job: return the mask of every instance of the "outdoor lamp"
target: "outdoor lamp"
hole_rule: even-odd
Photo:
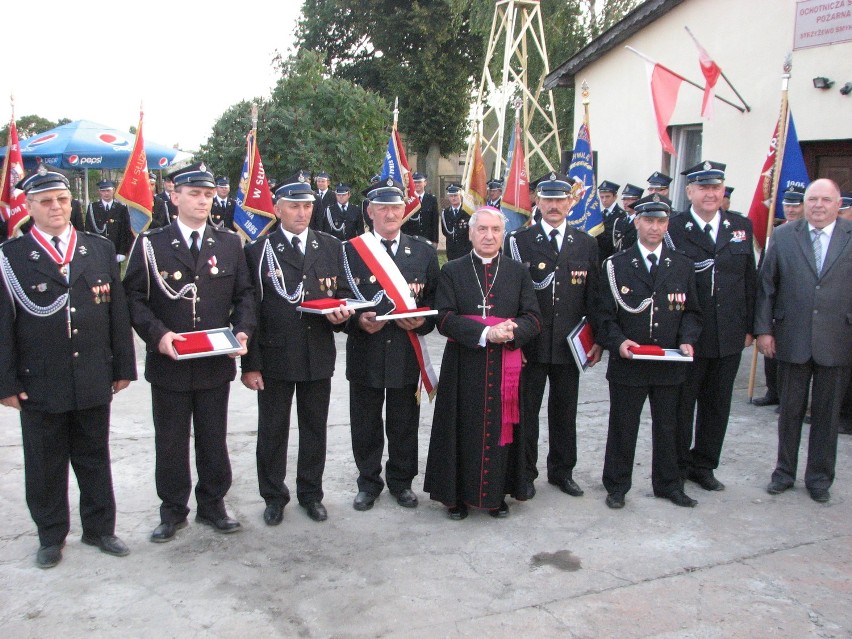
[[[814,88],[819,89],[825,90],[830,89],[835,82],[825,77],[820,76],[813,78],[813,84]]]
[[[839,90],[842,95],[849,95],[852,91],[852,82],[846,82]]]

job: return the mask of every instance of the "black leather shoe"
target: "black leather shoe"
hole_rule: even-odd
[[[228,534],[238,532],[241,528],[241,524],[237,520],[233,519],[226,515],[220,518],[212,519],[200,515],[196,515],[195,522],[212,527],[217,532],[224,534]]]
[[[752,404],[759,407],[771,406],[772,405],[779,405],[779,397],[768,394],[759,398],[752,398]]]
[[[36,556],[36,565],[42,569],[47,569],[56,566],[62,559],[62,548],[64,544],[57,544],[53,545],[40,547]]]
[[[845,434],[849,435],[852,434],[852,418],[843,416],[841,416],[839,421],[838,428],[838,434]]]
[[[263,514],[263,518],[265,523],[270,526],[276,526],[282,523],[284,506],[278,503],[267,504]]]
[[[792,487],[791,485],[784,484],[776,480],[772,480],[768,485],[766,489],[769,494],[773,495],[777,495],[782,493]]]
[[[155,528],[150,537],[150,541],[156,543],[164,543],[172,540],[178,530],[185,528],[188,524],[186,520],[174,523],[172,522],[164,522]]]
[[[560,488],[561,491],[575,497],[578,497],[584,495],[584,491],[580,487],[571,477],[562,477],[564,478],[553,480],[548,480],[550,484],[554,485]]]
[[[696,506],[698,502],[687,495],[683,490],[677,489],[666,495],[657,495],[668,499],[673,503],[678,506],[691,508]]]
[[[359,491],[353,502],[353,508],[358,511],[366,511],[372,508],[377,497],[365,491]]]
[[[508,504],[504,501],[502,501],[499,507],[488,511],[490,516],[496,518],[503,518],[508,517],[509,513],[509,509]]]
[[[527,481],[521,489],[523,493],[517,497],[521,500],[530,500],[534,498],[536,494],[536,490],[532,481]]]
[[[414,494],[414,491],[409,488],[405,488],[397,492],[390,493],[396,498],[396,503],[397,503],[404,508],[417,508],[417,495]]]
[[[706,469],[691,469],[688,475],[688,478],[699,485],[705,490],[710,491],[721,491],[725,489],[724,484],[715,478],[712,470]]]
[[[814,489],[809,491],[810,498],[819,503],[827,503],[830,499],[830,493],[828,489]]]
[[[82,543],[92,546],[96,546],[103,552],[107,554],[119,557],[127,556],[130,552],[128,547],[115,535],[109,535],[95,536],[83,534],[81,538]]]
[[[605,502],[608,507],[612,509],[620,509],[624,507],[625,503],[625,497],[623,493],[618,492],[614,492],[607,495]]]
[[[448,515],[450,519],[458,521],[465,519],[468,515],[468,510],[467,506],[463,502],[459,502],[454,506],[448,508]]]
[[[300,505],[306,510],[309,517],[316,522],[326,521],[328,517],[326,509],[321,502],[317,501]]]

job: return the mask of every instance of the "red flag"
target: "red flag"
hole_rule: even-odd
[[[715,86],[721,74],[721,69],[713,60],[705,49],[695,40],[696,46],[699,52],[699,61],[702,73],[706,81],[702,103],[701,116],[710,119],[713,117],[713,102]]]
[[[675,109],[679,90],[683,79],[660,64],[647,61],[647,68],[651,93],[652,105],[657,123],[658,135],[664,150],[672,155],[677,155],[666,129]]]
[[[143,134],[143,114],[140,110],[140,118],[133,149],[129,157],[122,180],[117,189],[115,196],[117,200],[127,205],[129,212],[131,227],[134,233],[138,235],[149,227],[152,219],[153,197],[148,179],[147,159],[144,147]]]
[[[754,242],[761,251],[765,247],[768,224],[769,209],[772,199],[772,190],[774,170],[781,125],[786,115],[786,111],[778,119],[758,181],[748,215],[749,219],[752,221]]]
[[[480,135],[477,130],[475,142],[472,168],[470,176],[470,184],[464,196],[463,207],[470,215],[486,202],[487,180],[485,166],[481,150]]]
[[[406,201],[405,212],[403,222],[407,221],[409,218],[419,211],[421,204],[414,187],[413,180],[406,156],[398,130],[395,127],[393,131],[394,140],[397,150],[401,170],[402,182],[406,195]]]
[[[276,220],[272,196],[253,130],[247,137],[247,149],[237,195],[234,216],[234,228],[250,242],[268,232]]]
[[[504,213],[512,212],[528,218],[531,216],[531,203],[529,193],[529,183],[519,120],[516,118],[515,125],[511,164],[507,178],[501,204]],[[527,220],[522,220],[516,225],[508,214],[509,220],[506,231],[510,231],[522,225]]]
[[[0,176],[0,214],[7,223],[7,237],[12,237],[16,232],[29,218],[25,202],[26,197],[24,192],[14,187],[24,176],[24,170],[15,120],[13,114],[10,124],[8,138],[8,149]]]

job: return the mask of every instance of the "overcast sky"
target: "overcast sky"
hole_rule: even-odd
[[[273,3],[260,0],[221,1],[173,0],[167,2],[97,3],[43,0],[17,7],[18,25],[4,20],[3,60],[0,75],[0,121],[7,123],[11,116],[10,95],[15,94],[15,117],[34,114],[55,121],[61,118],[89,120],[124,131],[137,124],[140,101],[144,109],[144,139],[192,151],[206,141],[216,120],[230,106],[244,99],[268,95],[276,76],[271,63],[277,49],[285,56],[290,53],[303,0],[288,0]]]

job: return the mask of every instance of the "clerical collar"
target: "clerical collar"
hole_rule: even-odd
[[[564,218],[562,223],[558,227],[554,227],[547,223],[543,217],[542,217],[540,221],[545,234],[549,236],[552,230],[557,230],[561,236],[565,235],[567,224],[567,222]]]
[[[303,247],[307,247],[308,227],[305,228],[301,233],[297,235],[287,230],[281,225],[281,230],[285,236],[288,242],[292,244],[292,240],[294,236],[299,238]]]
[[[495,256],[491,258],[487,258],[480,256],[474,249],[472,252],[482,263],[487,265],[491,263],[499,256]]]
[[[190,244],[190,236],[192,232],[197,232],[201,238],[203,237],[205,230],[206,223],[201,225],[199,228],[192,228],[188,226],[178,218],[175,220],[179,230],[184,239],[187,246]]]

